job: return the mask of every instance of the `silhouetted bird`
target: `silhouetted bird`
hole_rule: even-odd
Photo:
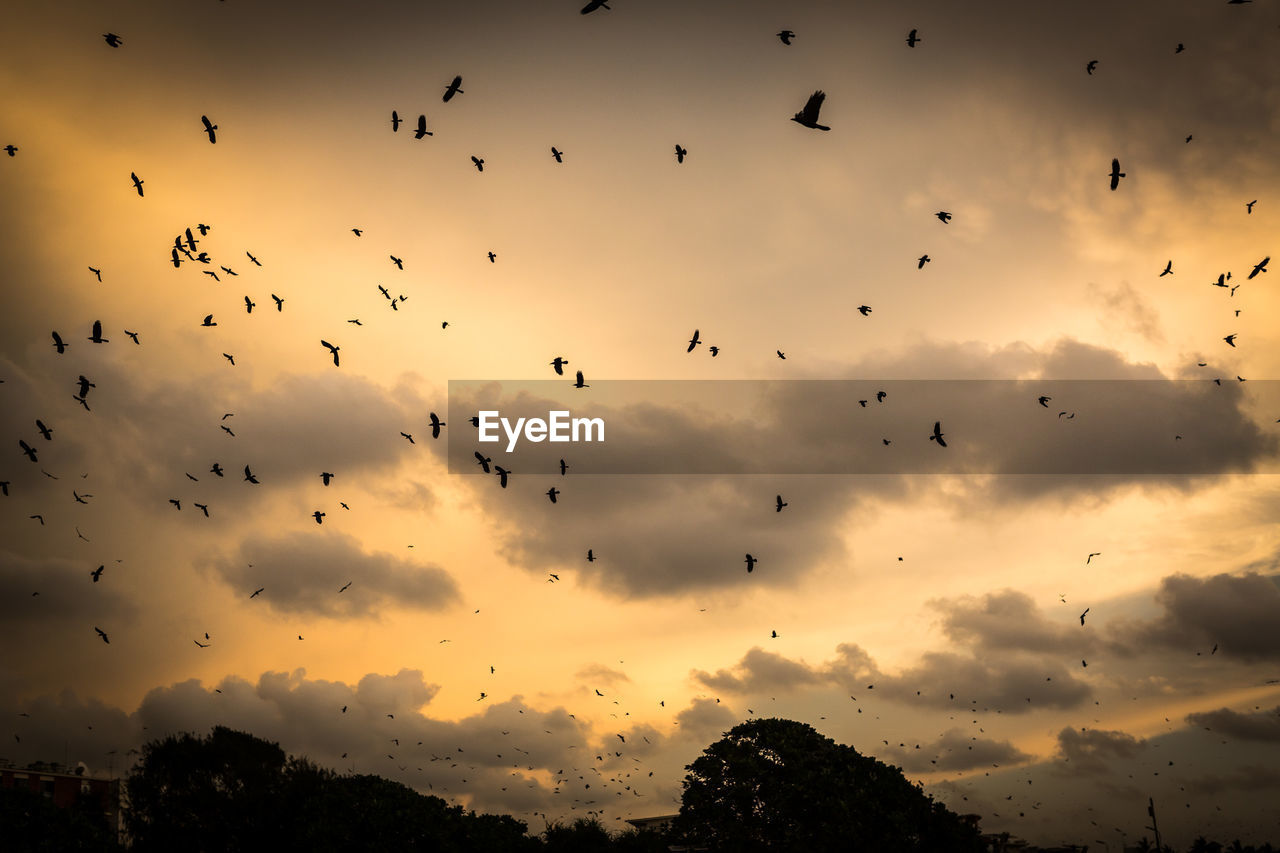
[[[493,468],[494,473],[499,477],[500,487],[505,489],[508,484],[508,479],[511,473],[508,469],[498,465],[494,465]]]
[[[142,188],[143,180],[139,179],[136,173],[131,172],[131,178],[135,189],[140,197],[145,196]]]
[[[1113,158],[1112,165],[1112,169],[1110,173],[1110,188],[1112,191],[1116,190],[1120,179],[1126,176],[1125,173],[1119,171],[1119,166],[1118,159]]]
[[[780,350],[775,350],[777,357],[781,360],[785,360],[786,356],[784,352]]]
[[[393,109],[392,114],[391,121],[393,132],[398,132],[399,126],[402,121],[399,117],[397,111]]]
[[[830,130],[829,126],[818,124],[819,113],[825,98],[825,93],[819,90],[811,95],[802,110],[794,115],[792,120],[806,127],[826,131]]]
[[[421,139],[427,136],[434,136],[433,132],[426,130],[426,117],[424,114],[420,114],[418,118],[417,125],[414,135],[415,139]]]
[[[1087,608],[1079,615],[1080,623],[1083,626],[1085,623],[1085,617],[1091,608]]]
[[[259,481],[251,471],[250,466],[246,465],[244,469],[244,480],[252,484],[259,484]]]
[[[550,363],[558,375],[563,375],[563,365],[568,364],[568,360],[558,356]]]
[[[433,439],[438,439],[440,434],[440,428],[446,426],[446,422],[441,421],[435,412],[431,412],[429,413]]]
[[[1098,64],[1098,60],[1092,60],[1087,63],[1086,68],[1087,73],[1091,76],[1096,68]]]
[[[322,524],[322,519],[326,514],[318,510],[311,513],[317,524]]]
[[[746,553],[744,562],[747,564],[747,572],[749,573],[753,572],[754,566],[759,561],[749,553]]]
[[[935,422],[933,434],[929,436],[929,439],[937,442],[940,447],[946,447],[947,445],[943,438],[944,434],[940,428],[940,422]]]
[[[1251,214],[1253,206],[1257,203],[1257,199],[1246,203],[1246,208],[1247,214]]]
[[[215,132],[218,128],[218,126],[211,123],[207,116],[202,116],[201,120],[204,126],[204,132],[206,132],[212,145],[216,143],[216,134]]]
[[[138,338],[138,333],[130,331],[125,328],[124,332],[136,345],[140,345]]]
[[[470,159],[476,167],[478,171],[482,172],[483,170],[484,160],[473,155],[471,155]]]
[[[556,147],[552,146],[551,151],[553,157],[557,163],[562,163],[563,152],[559,151]]]
[[[1224,341],[1230,346],[1234,348],[1235,346],[1234,340],[1239,336],[1233,333],[1223,338]]]
[[[251,300],[249,296],[246,295],[244,298],[247,313],[252,313],[252,309],[256,306],[256,303]]]
[[[52,437],[52,430],[45,425],[42,420],[36,418],[35,423],[39,432],[46,441],[51,441]]]
[[[694,333],[688,343],[687,352],[691,353],[697,345],[701,343],[699,339],[699,330],[695,329]]]
[[[213,315],[209,314],[202,320],[201,326],[206,327],[214,327],[218,325],[217,323],[213,321]]]
[[[412,435],[411,435],[402,431],[401,430],[400,434],[409,441],[410,444],[417,444],[414,440]]]
[[[584,383],[584,379],[583,372],[580,370],[576,372],[576,381],[572,387],[580,389],[590,387],[588,384]]]
[[[784,502],[781,495],[776,495],[776,512],[780,513],[783,508],[789,505],[787,502]]]
[[[491,263],[494,263],[496,260],[496,254],[490,250],[487,255]]]
[[[914,48],[922,39],[918,37],[916,29],[911,29],[905,40],[909,48]]]
[[[865,305],[860,305],[857,309],[862,316],[867,316],[871,313],[873,309],[869,306]]]
[[[89,389],[97,386],[88,380],[83,374],[78,377],[79,390],[78,395],[79,398],[84,399],[87,395]]]
[[[465,92],[459,88],[463,79],[458,74],[446,88],[443,98],[443,102],[448,102],[457,94]]]
[[[330,485],[330,481],[335,475],[329,472],[322,472],[319,476],[322,478],[323,484],[326,487]]]
[[[686,155],[689,152],[677,143],[675,146],[675,152],[678,163],[682,164]]]
[[[491,473],[490,464],[491,458],[483,456],[478,450],[474,454],[477,462],[485,474]]]
[[[104,643],[109,644],[109,639],[107,635],[104,631],[99,628],[95,626],[94,631],[100,636]]]
[[[1166,275],[1172,274],[1172,262],[1173,261],[1169,260],[1166,265],[1166,266],[1161,272],[1158,277],[1162,277]]]
[[[246,250],[246,255],[251,261],[253,263],[257,266],[262,267],[261,263],[250,253]]]
[[[65,354],[66,349],[69,345],[65,344],[57,331],[53,331],[51,333],[54,343],[53,345],[57,351],[58,354]]]
[[[92,580],[94,583],[98,583],[103,572],[105,568],[105,565],[100,565],[97,569],[92,571],[91,574]]]
[[[563,458],[559,460],[559,471],[561,476],[565,476],[567,471],[568,466]]]
[[[719,346],[709,346],[709,352],[713,358],[717,356],[720,350]]]
[[[265,588],[258,588],[249,596],[251,599],[258,596],[259,594],[265,590]]]
[[[557,497],[560,491],[554,487],[549,488],[546,493],[549,498],[551,503],[557,503]]]
[[[931,262],[932,259],[926,254],[923,254],[918,260],[918,269],[923,269],[925,264]]]
[[[122,37],[117,34],[109,32],[103,35],[105,41],[110,47],[117,48],[122,45]]]
[[[219,463],[215,462],[209,471],[219,477],[224,477],[224,472]]]
[[[611,10],[611,7],[607,5],[607,0],[591,0],[580,10],[580,14],[585,15],[595,11],[601,8]]]
[[[795,37],[796,34],[792,31],[788,29],[784,29],[776,34],[783,44],[787,45],[791,45],[791,39]]]
[[[945,224],[949,223],[949,221],[953,218],[952,214],[946,211],[940,211],[934,214],[938,218]]]
[[[1246,280],[1251,280],[1258,274],[1261,272],[1265,273],[1267,271],[1266,267],[1271,257],[1267,256],[1255,265]]]
[[[396,265],[398,269],[403,270],[403,260],[393,255],[389,255],[390,260]],[[384,287],[379,286],[379,288],[388,299],[391,298]]]
[[[193,502],[194,506],[200,509],[206,518],[209,517],[209,514],[207,505]]]
[[[270,294],[273,301],[275,302],[278,312],[282,312],[282,310],[284,299],[277,296],[275,293]]]
[[[334,364],[335,366],[339,366],[339,358],[338,354],[340,347],[331,344],[321,339],[321,345],[329,349],[332,355]]]
[[[93,273],[94,273],[98,281],[101,282],[102,280],[101,273],[100,269],[94,268],[91,265],[87,268]]]
[[[7,144],[3,150],[11,157],[16,156],[16,152],[21,149],[11,144]]]

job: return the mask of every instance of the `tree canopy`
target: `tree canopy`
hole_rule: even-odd
[[[674,823],[674,834],[688,845],[718,850],[755,851],[817,850],[890,851],[983,851],[977,829],[932,799],[905,778],[900,770],[821,735],[809,725],[783,719],[759,719],[737,725],[688,766],[680,812]]]

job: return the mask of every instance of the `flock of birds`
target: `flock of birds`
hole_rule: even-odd
[[[574,810],[580,806],[597,815],[606,800],[600,795],[608,791],[618,798],[626,796],[640,797],[639,779],[653,777],[653,770],[644,776],[642,758],[630,757],[630,766],[624,762],[624,751],[619,749],[610,754],[605,749],[596,754],[594,765],[581,767],[573,765],[568,772],[562,769],[553,774],[553,792],[558,794],[572,784],[581,783],[570,807]],[[218,263],[201,245],[212,229],[210,225],[200,223],[192,227],[185,227],[168,248],[169,259],[175,269],[190,265],[219,283],[240,276],[231,266]],[[41,418],[34,421],[37,438],[30,436],[18,437],[17,442],[21,457],[38,466],[43,447],[54,442],[55,431]],[[833,128],[820,122],[820,115],[826,96],[824,91],[818,90],[809,95],[803,106],[790,120],[805,128],[827,132]],[[515,473],[477,451],[476,462],[485,473],[495,475],[501,488],[507,488]],[[463,747],[458,746],[453,753],[441,754],[429,753],[428,762],[444,762],[454,769],[475,772],[485,765],[465,762],[462,757]],[[92,412],[88,396],[96,384],[80,373],[71,398],[87,412]],[[94,320],[85,339],[94,347],[112,343],[100,321]],[[442,102],[447,104],[456,97],[465,93],[462,76],[457,74],[443,88]],[[378,290],[393,311],[399,311],[410,298],[378,284]],[[535,765],[527,761],[529,751],[519,746],[512,746],[514,751],[525,756],[526,760],[518,759],[511,765],[515,775],[535,771]],[[434,136],[435,132],[427,129],[427,115],[421,112],[412,126],[415,141]],[[1112,160],[1108,177],[1110,189],[1115,192],[1126,175],[1117,158]],[[205,114],[200,119],[201,129],[210,144],[217,144],[219,127]],[[949,447],[941,422],[935,421],[931,432],[922,437],[942,448]],[[432,440],[438,440],[447,424],[434,412],[429,412],[428,424]],[[56,329],[51,334],[55,356],[64,356],[72,346]],[[321,337],[319,344],[325,349],[335,368],[340,367],[340,346]],[[1231,284],[1232,272],[1221,273],[1210,285],[1229,290],[1232,297],[1240,284]],[[705,342],[700,328],[695,328],[686,345],[686,353],[692,353]],[[1249,281],[1266,272],[1271,257],[1267,256],[1253,266],[1244,280]],[[570,360],[557,354],[549,364],[556,376],[563,376]],[[139,198],[145,198],[144,181],[136,172],[129,172],[132,188]],[[611,8],[604,0],[593,0],[580,10],[583,15]],[[775,34],[783,45],[791,46],[798,37],[795,31],[784,29]],[[242,481],[250,485],[261,484],[250,464],[244,464]],[[743,560],[748,574],[753,573],[762,561],[751,553],[746,553]],[[110,32],[103,35],[107,45],[115,50],[125,43],[120,35]],[[923,42],[918,30],[911,29],[904,40],[912,50]],[[402,124],[407,123],[396,110],[391,110],[391,132],[398,133]],[[227,472],[219,461],[212,460],[208,472],[218,478],[224,478]],[[677,164],[683,164],[689,155],[688,149],[676,142],[674,149]],[[774,513],[780,513],[790,505],[781,494],[777,494],[772,505]],[[940,210],[933,215],[944,225],[951,223],[956,215],[948,210]],[[575,371],[574,389],[589,389],[583,370]],[[204,316],[198,327],[210,329],[219,327],[211,311]],[[250,294],[242,298],[246,314],[252,314],[258,303]],[[550,503],[556,504],[563,491],[553,485],[545,493]],[[86,504],[95,496],[72,489],[75,503]],[[286,300],[274,292],[269,295],[277,312],[283,312]],[[564,164],[565,152],[552,145],[549,151],[556,164]],[[210,517],[210,504],[187,499],[206,518]],[[324,486],[328,487],[337,476],[333,471],[317,472]],[[142,346],[139,332],[123,328],[124,333],[133,345]],[[309,514],[317,525],[323,524],[328,512],[318,508]],[[105,564],[89,572],[93,584],[103,581]],[[210,634],[204,631],[203,640],[196,638],[192,641],[201,649],[213,646]],[[917,269],[922,270],[933,260],[927,252],[916,258]],[[471,163],[478,172],[484,172],[485,159],[471,154]],[[108,633],[96,624],[92,630],[103,643],[110,644]],[[585,560],[591,564],[600,559],[594,548],[585,548]],[[219,427],[233,439],[236,433],[224,422],[234,414],[226,413]],[[1099,68],[1098,60],[1090,60],[1086,66],[1087,75],[1093,77]],[[397,270],[404,270],[404,259],[391,253],[390,260]],[[1234,349],[1239,335],[1231,332],[1221,339]],[[183,497],[173,497],[167,501],[177,511],[182,511]],[[252,252],[245,250],[246,259],[256,267],[264,266]],[[21,150],[17,145],[9,144],[2,149],[12,158]],[[247,597],[255,599],[267,592],[267,586],[258,586]],[[1053,397],[1041,394],[1034,403],[1046,408]],[[1171,258],[1158,275],[1162,277],[1174,274]],[[869,317],[874,309],[866,304],[856,307],[861,316]],[[720,346],[707,344],[706,349],[714,359],[721,353]],[[0,493],[10,496],[11,481],[0,481]],[[562,458],[559,463],[559,473],[564,478],[571,466]],[[89,270],[99,282],[103,281],[101,268],[90,266]],[[1090,608],[1086,607],[1079,615],[1080,626],[1084,628]],[[400,435],[410,444],[415,444],[413,433],[401,431]],[[1252,214],[1258,199],[1246,202],[1246,214]],[[490,251],[485,254],[489,263],[496,263],[497,253]],[[353,581],[349,581],[335,592],[342,594],[351,588]],[[560,574],[552,572],[546,581],[553,583],[560,580]],[[223,357],[235,367],[234,354],[223,352]],[[350,229],[356,238],[363,237],[363,229],[357,227]],[[615,736],[622,745],[627,743],[625,733],[618,732]],[[43,514],[35,513],[29,517],[44,525]],[[357,326],[363,325],[361,318],[350,318],[347,323]],[[199,483],[199,478],[189,472],[183,472],[188,480]],[[489,698],[489,691],[480,691],[477,702]],[[398,762],[404,758],[388,752],[386,758]],[[593,781],[597,784],[597,795],[587,794]],[[1227,0],[1232,5],[1243,5],[1250,0]],[[785,352],[778,348],[776,355],[781,361],[787,358]],[[979,699],[969,700],[975,713],[979,707]],[[399,736],[389,738],[398,748],[401,744]],[[1101,553],[1089,552],[1086,564]],[[770,639],[777,639],[779,635],[776,629],[770,631]],[[41,469],[47,478],[58,479],[56,475]],[[607,696],[596,687],[594,695],[602,698]],[[1182,53],[1186,47],[1180,43],[1174,52]],[[467,777],[462,775],[457,784],[466,785]],[[401,771],[407,771],[409,765],[396,764]],[[337,713],[345,714],[348,709],[345,704]],[[883,402],[885,392],[881,392],[876,401]],[[448,328],[448,321],[441,321],[441,329]],[[478,418],[471,418],[472,426],[478,426]],[[343,509],[350,509],[345,502],[338,502]],[[1081,658],[1081,668],[1089,665]],[[393,714],[386,714],[386,718],[395,719]],[[1064,410],[1058,418],[1069,414]],[[1218,650],[1215,643],[1211,655]],[[525,777],[528,785],[536,785]],[[496,671],[491,665],[490,675]],[[658,703],[665,708],[665,700]],[[933,759],[935,765],[940,756]]]

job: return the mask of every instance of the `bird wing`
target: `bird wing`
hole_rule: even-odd
[[[798,112],[794,117],[803,123],[816,123],[818,119],[820,110],[826,94],[819,89],[811,95],[802,111]]]

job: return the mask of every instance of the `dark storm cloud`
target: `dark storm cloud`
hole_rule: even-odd
[[[1084,773],[1105,773],[1110,765],[1118,760],[1134,758],[1147,747],[1147,742],[1120,731],[1064,728],[1058,734],[1058,758],[1070,764],[1070,769]]]
[[[855,433],[866,441],[852,450],[860,459],[895,458],[884,470],[894,474],[917,469],[957,474],[1040,470],[1049,463],[1059,475],[971,478],[956,482],[961,496],[1008,502],[1104,495],[1130,486],[1191,490],[1207,476],[1249,471],[1274,459],[1277,441],[1249,418],[1241,385],[1162,381],[1155,366],[1130,362],[1116,351],[1064,339],[1048,349],[927,344],[895,356],[839,368],[849,375],[917,379],[945,365],[947,381],[895,384],[888,379],[847,382],[710,383],[724,398],[677,401],[690,388],[676,383],[641,383],[656,399],[627,408],[615,401],[632,386],[601,386],[599,405],[589,393],[565,404],[569,381],[551,397],[540,396],[546,383],[452,383],[451,419],[487,409],[519,416],[569,408],[575,417],[604,417],[608,431],[604,444],[517,444],[517,462],[504,461],[506,442],[480,444],[470,426],[450,436],[450,462],[454,471],[479,472],[473,454],[477,450],[513,471],[506,491],[484,475],[463,476],[498,523],[507,559],[536,571],[574,566],[601,587],[618,594],[667,595],[740,582],[746,552],[761,560],[751,582],[762,586],[792,581],[823,560],[842,557],[844,544],[834,531],[849,511],[872,501],[916,498],[921,482],[901,476],[787,477],[785,471],[825,471],[824,461],[850,451]],[[785,460],[777,477],[586,477],[581,475],[658,466],[663,470],[749,470],[766,451]],[[943,450],[926,439],[935,420],[941,420],[951,446]],[[1014,382],[964,381],[992,376],[1033,377]],[[563,455],[570,467],[567,476],[558,476],[555,460]],[[778,492],[790,505],[781,513],[771,512]],[[551,486],[561,490],[553,506],[544,494]],[[1009,418],[993,423],[991,412],[1009,411]],[[1036,401],[1041,394],[1053,397],[1046,408]],[[1271,383],[1254,383],[1265,396]],[[587,547],[600,559],[586,562]],[[877,389],[890,394],[877,403]]]
[[[980,767],[1005,766],[1027,762],[1033,757],[1018,749],[1009,742],[971,736],[958,729],[950,729],[931,742],[909,745],[892,746],[882,751],[879,757],[899,765],[905,770],[911,772],[946,771],[964,771]]]
[[[1280,769],[1273,765],[1251,764],[1236,768],[1226,773],[1205,773],[1188,780],[1187,787],[1190,792],[1203,795],[1213,795],[1231,791],[1255,793],[1272,791],[1280,788]],[[1265,792],[1263,796],[1275,796]]]
[[[1280,622],[1280,576],[1251,573],[1240,575],[1219,574],[1203,579],[1180,574],[1164,578],[1155,598],[1164,610],[1153,620],[1119,623],[1111,630],[1120,648],[1149,649],[1155,647],[1189,652],[1200,651],[1217,644],[1219,656],[1251,662],[1280,660],[1280,633],[1274,629]]]
[[[366,553],[355,538],[347,534],[319,529],[276,536],[255,534],[243,541],[235,554],[225,554],[212,562],[212,567],[233,589],[251,591],[265,586],[261,599],[270,606],[286,612],[305,612],[337,618],[369,616],[391,606],[438,611],[458,599],[457,586],[449,574],[435,565],[422,565],[381,552]],[[340,592],[349,581],[351,586]]]
[[[1199,727],[1237,740],[1280,743],[1280,705],[1267,710],[1250,713],[1241,713],[1224,707],[1214,711],[1194,713],[1188,715],[1186,719],[1189,725]]]
[[[690,673],[694,681],[708,688],[736,695],[753,695],[835,685],[862,701],[883,698],[914,705],[946,710],[977,707],[1015,714],[1049,707],[1063,709],[1081,706],[1093,695],[1092,690],[1053,657],[1024,654],[925,652],[916,663],[895,674],[884,673],[862,648],[848,643],[839,645],[835,658],[816,667],[753,647],[734,667],[710,673],[698,669]]]

